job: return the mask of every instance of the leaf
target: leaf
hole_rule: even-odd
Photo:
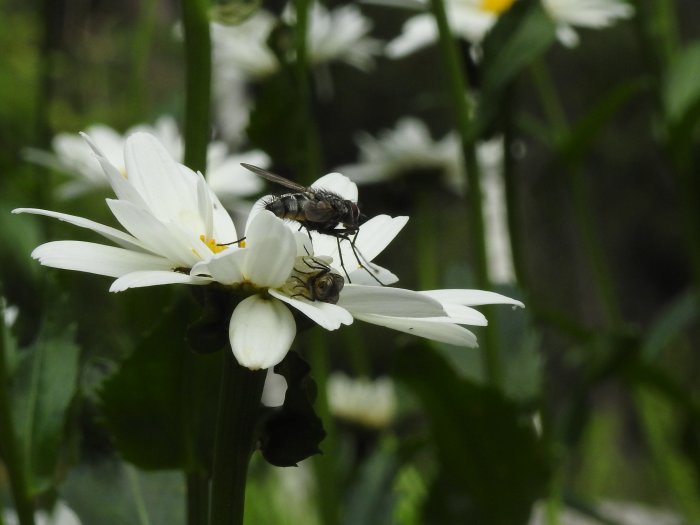
[[[530,417],[493,387],[477,385],[456,375],[446,362],[426,345],[415,345],[399,363],[398,378],[403,381],[418,395],[432,424],[432,433],[439,462],[439,473],[429,495],[425,514],[426,522],[443,524],[484,523],[491,525],[519,525],[527,522],[532,504],[545,493],[550,471],[544,444],[537,438]]]
[[[651,361],[657,359],[670,344],[697,319],[699,312],[696,292],[692,289],[677,298],[654,319],[644,339],[640,355],[645,359]]]
[[[89,464],[82,464],[72,470],[60,490],[61,496],[76,513],[84,524],[115,525],[185,525],[184,480],[182,473],[169,471],[153,473],[142,472],[133,467],[114,460],[108,460]]]
[[[316,396],[316,384],[309,375],[310,366],[295,352],[289,352],[284,360],[274,368],[275,373],[282,375],[288,381],[284,404],[280,408],[272,409],[265,415],[261,429],[260,446],[263,456],[270,463],[277,466],[294,466],[300,461],[320,452],[319,445],[326,435],[321,420],[316,414],[313,407]]]
[[[164,313],[152,332],[138,343],[132,355],[123,362],[118,372],[106,380],[99,394],[101,413],[120,453],[127,460],[144,469],[183,469],[188,470],[209,469],[211,461],[222,353],[194,354],[185,343],[185,331],[191,315],[189,306],[182,302]]]
[[[60,331],[52,327],[45,327],[32,347],[19,351],[17,368],[13,378],[14,422],[22,456],[28,467],[29,489],[34,495],[43,492],[56,484],[58,466],[66,432],[67,415],[77,390],[79,348],[73,342],[74,330],[71,326]]]
[[[700,76],[695,73],[700,63],[700,41],[696,41],[684,49],[675,57],[666,76],[662,92],[667,121],[672,125],[680,124],[688,115],[694,112],[694,108],[700,103]]]

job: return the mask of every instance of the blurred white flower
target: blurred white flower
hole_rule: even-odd
[[[0,300],[2,306],[3,314],[3,319],[5,327],[12,327],[18,317],[19,311],[17,306],[8,305],[6,299],[2,296]]]
[[[681,525],[684,521],[678,515],[663,509],[657,509],[634,502],[616,501],[610,500],[601,502],[595,509],[605,517],[621,525]],[[581,514],[572,509],[565,509],[558,515],[558,522],[562,525],[599,525],[600,521]],[[530,520],[530,525],[544,525],[548,522],[543,504],[537,504]]]
[[[329,376],[327,385],[328,401],[331,414],[341,419],[367,427],[379,429],[388,426],[395,416],[397,401],[393,382],[390,378],[384,377],[372,380],[368,378],[351,378],[343,373],[335,372]]]
[[[632,17],[635,8],[624,0],[541,0],[544,8],[557,26],[557,37],[564,45],[571,47],[578,44],[579,38],[573,27],[591,28],[595,29],[608,27],[618,20]],[[445,5],[452,32],[459,37],[471,43],[478,45],[497,21],[499,16],[508,10],[516,0],[445,0]],[[403,57],[437,41],[438,31],[433,15],[429,13],[422,13],[410,18],[404,25],[401,35],[388,43],[385,49],[386,55],[392,58]],[[371,0],[375,3],[415,8],[417,3],[422,4],[424,10],[428,8],[428,0]]]
[[[58,192],[61,198],[71,198],[96,189],[106,189],[110,184],[97,158],[80,134],[60,133],[52,141],[53,153],[32,149],[27,150],[25,154],[26,159],[64,172],[75,179],[59,187]],[[256,165],[267,166],[270,161],[266,154],[257,150],[239,154],[229,154],[227,146],[223,142],[213,141],[208,145],[206,178],[219,197],[227,202],[259,192],[262,188],[262,183],[258,178],[240,166],[241,162],[260,163]],[[175,160],[182,161],[184,154],[183,140],[173,117],[165,116],[158,119],[154,126],[140,125],[131,128],[123,135],[108,126],[99,124],[88,127],[86,133],[101,152],[117,169],[120,173],[125,173],[126,168],[124,154],[125,142],[130,135],[139,132],[145,132],[155,136]]]
[[[475,44],[479,44],[498,19],[501,14],[511,7],[515,0],[445,0],[445,6],[452,32],[461,38]],[[438,37],[438,32],[434,16],[430,13],[422,13],[408,19],[402,29],[402,34],[387,44],[384,52],[391,58],[401,58],[437,41]],[[429,7],[428,0],[420,0],[425,10]],[[415,7],[415,0],[407,3],[407,7]],[[390,5],[397,5],[395,1]]]
[[[378,134],[377,138],[365,132],[358,135],[356,141],[359,148],[359,163],[342,166],[337,169],[358,184],[383,182],[413,172],[425,170],[437,171],[442,175],[446,186],[459,193],[463,190],[465,177],[459,138],[455,133],[449,133],[442,139],[438,141],[433,140],[426,125],[418,119],[411,117],[406,117],[398,121],[394,129],[384,130]]]
[[[460,195],[464,192],[466,177],[460,142],[455,133],[449,133],[440,141],[433,140],[427,127],[422,121],[414,118],[404,118],[399,121],[394,129],[382,131],[376,138],[366,133],[359,135],[357,141],[359,148],[359,163],[337,168],[356,183],[380,183],[421,170],[429,170],[439,172],[446,187]],[[503,176],[503,146],[501,137],[477,144],[477,158],[481,172],[484,224],[485,224],[490,278],[496,284],[507,284],[515,281],[508,225]]]
[[[634,6],[623,0],[542,0],[545,9],[557,25],[557,38],[565,45],[569,47],[576,46],[579,42],[579,37],[572,27],[578,27],[596,29],[604,28],[613,25],[616,21],[634,16]]]
[[[81,521],[74,512],[63,502],[59,500],[54,506],[50,514],[45,511],[37,511],[34,517],[35,525],[81,525]],[[3,522],[7,525],[19,525],[19,520],[14,510],[4,509],[2,513]]]

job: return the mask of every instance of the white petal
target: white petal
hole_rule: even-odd
[[[136,288],[168,284],[184,284],[203,285],[211,283],[211,279],[182,273],[173,271],[137,271],[126,274],[114,281],[110,287],[109,292],[120,292],[130,288]]]
[[[478,346],[476,336],[468,330],[458,325],[432,320],[391,317],[363,314],[361,315],[355,315],[355,318],[369,323],[390,328],[395,330],[441,342],[459,346],[474,347]]]
[[[496,304],[508,304],[520,307],[525,307],[522,302],[494,292],[480,290],[466,289],[439,289],[441,290],[421,291],[420,293],[433,298],[442,303],[451,303],[472,306]]]
[[[369,269],[360,268],[350,273],[349,278],[351,284],[359,284],[373,286],[390,285],[396,283],[399,279],[393,272],[372,262]],[[343,274],[342,268],[338,268]],[[373,273],[370,275],[369,270]],[[373,277],[372,276],[376,277],[376,281]],[[339,266],[335,264],[332,266]]]
[[[127,249],[138,251],[146,251],[147,249],[142,242],[132,236],[114,228],[100,224],[91,220],[76,216],[46,210],[30,208],[19,208],[11,211],[16,214],[23,213],[27,213],[52,217],[79,227],[87,228],[97,233]]]
[[[270,164],[270,159],[265,153],[259,150],[254,150],[243,154],[230,156],[214,167],[210,161],[206,175],[207,181],[216,194],[221,198],[229,198],[239,196],[249,196],[260,192],[263,188],[263,180],[242,166],[241,162],[260,167],[264,169],[268,168]]]
[[[459,324],[466,324],[480,326],[486,326],[488,322],[485,316],[480,312],[472,308],[461,305],[448,303],[450,304],[443,304],[444,309],[451,320]]]
[[[406,317],[432,317],[445,316],[446,314],[441,303],[424,295],[414,291],[399,288],[346,284],[341,292],[338,305],[350,311],[355,317],[359,314],[371,314]]]
[[[344,199],[349,200],[356,203],[358,199],[358,192],[357,185],[347,177],[339,173],[330,173],[323,176],[313,183],[311,187],[317,189],[324,189],[332,192],[340,196]]]
[[[281,362],[291,346],[296,332],[296,326],[293,316],[287,307],[281,302],[275,299],[266,299],[258,295],[254,295],[243,300],[235,309],[231,318],[229,329],[229,336],[233,352],[239,364],[252,370],[270,368]]]
[[[121,225],[143,243],[149,250],[174,262],[174,266],[189,267],[196,262],[196,257],[192,251],[192,247],[171,229],[157,219],[147,210],[138,207],[127,201],[106,199],[108,206]]]
[[[388,57],[396,59],[406,56],[423,47],[437,40],[438,33],[434,18],[430,15],[422,14],[411,18],[404,24],[401,35],[387,44],[385,52]]]
[[[125,146],[125,161],[128,179],[139,192],[148,206],[157,218],[164,221],[169,220],[180,222],[184,213],[198,217],[198,210],[195,186],[197,177],[191,170],[187,170],[176,162],[165,148],[156,138],[149,134],[140,131],[129,136]]]
[[[114,277],[118,277],[134,271],[143,270],[171,270],[172,263],[165,258],[115,247],[80,241],[54,241],[39,246],[32,253],[32,257],[38,260],[42,265]]]
[[[216,281],[223,284],[230,284],[239,283],[244,280],[243,273],[243,268],[247,255],[245,250],[232,248],[214,255],[211,259],[197,263],[192,269],[191,274],[202,276],[209,275]]]
[[[244,269],[244,275],[253,283],[261,287],[279,288],[285,283],[290,274],[294,264],[297,248],[294,236],[287,226],[271,212],[263,210],[255,218],[246,234],[246,248],[247,256]]]
[[[353,316],[345,309],[334,304],[327,303],[320,301],[309,301],[305,299],[292,298],[270,288],[269,292],[272,296],[294,307],[303,313],[312,320],[327,330],[337,330],[342,324],[349,325],[353,323]]]

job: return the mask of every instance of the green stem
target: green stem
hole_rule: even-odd
[[[337,456],[336,449],[336,430],[329,409],[327,393],[327,381],[330,369],[329,358],[329,350],[325,336],[320,330],[314,330],[308,335],[309,349],[309,357],[314,379],[317,385],[317,396],[315,407],[318,415],[322,420],[326,435],[323,446],[323,455],[314,455],[313,464],[317,482],[318,498],[322,523],[326,525],[336,525],[339,521],[340,495],[337,489],[339,485],[337,465],[335,460]]]
[[[573,197],[573,207],[574,221],[584,246],[584,252],[594,276],[594,280],[609,328],[613,330],[619,327],[623,321],[614,288],[612,275],[599,238],[592,213],[591,197],[580,166],[567,162],[564,168]],[[562,103],[545,63],[540,60],[532,66],[540,101],[550,124],[558,140],[571,132]]]
[[[199,472],[187,472],[186,477],[187,500],[186,504],[187,514],[187,525],[203,525],[208,523],[209,489],[209,478],[205,473]]]
[[[451,99],[461,139],[469,187],[468,214],[474,259],[474,263],[477,285],[485,290],[490,287],[482,206],[482,197],[480,172],[476,154],[474,126],[472,119],[472,112],[468,103],[465,71],[458,55],[456,44],[451,33],[443,0],[431,0],[432,11],[438,28],[440,48],[448,81]],[[482,346],[482,356],[485,373],[490,383],[496,385],[502,384],[502,369],[498,343],[495,317],[491,316],[491,321],[484,331],[484,340]],[[491,309],[485,309],[488,316]]]
[[[266,371],[262,370],[252,371],[239,365],[230,351],[225,350],[224,367],[222,375],[214,450],[213,473],[211,493],[210,525],[243,525],[246,480],[249,461],[253,451],[255,432]]]
[[[297,94],[297,102],[301,109],[301,114],[306,116],[304,130],[304,153],[300,167],[302,183],[310,183],[318,177],[320,172],[320,161],[321,151],[319,143],[318,132],[312,110],[312,102],[311,87],[309,77],[308,48],[308,41],[307,37],[308,31],[309,13],[313,0],[294,0],[296,14],[295,39],[295,50],[296,54],[295,71]]]
[[[141,4],[139,16],[139,22],[134,33],[132,58],[134,71],[131,87],[131,96],[130,107],[133,112],[135,122],[138,122],[146,112],[147,105],[146,103],[147,87],[151,43],[154,31],[154,27],[156,18],[156,8],[157,4],[156,0],[144,0]]]
[[[182,14],[184,33],[184,50],[186,66],[185,93],[185,111],[184,140],[185,144],[184,163],[193,170],[206,172],[206,157],[210,134],[210,95],[211,73],[211,45],[210,41],[208,8],[209,4],[207,0],[182,0]]]
[[[9,369],[7,357],[5,325],[2,320],[4,313],[4,307],[0,304],[0,346],[0,455],[3,459],[9,476],[10,489],[20,525],[34,525],[34,512],[32,499],[30,495],[28,478],[26,468],[28,463],[23,461],[15,432],[14,421],[12,415]]]

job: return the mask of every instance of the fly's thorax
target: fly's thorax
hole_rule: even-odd
[[[338,300],[345,281],[341,275],[333,271],[328,264],[330,260],[324,257],[309,256],[298,256],[292,271],[282,290],[292,297],[302,297],[308,300],[325,302],[335,304]]]

